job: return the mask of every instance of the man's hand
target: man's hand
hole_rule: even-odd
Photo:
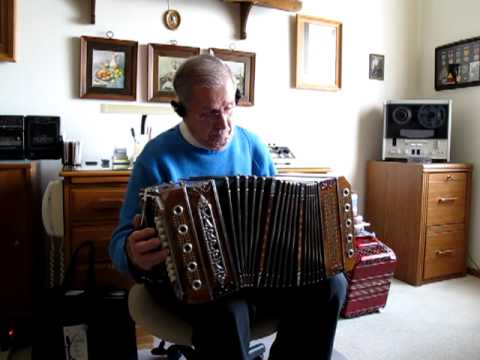
[[[140,269],[146,271],[150,270],[155,266],[164,263],[169,253],[169,248],[161,248],[161,242],[153,228],[145,228],[143,229],[133,231],[127,239],[127,255],[133,263],[136,266]],[[138,229],[140,224],[140,217],[138,214],[134,219],[134,225],[135,229]]]

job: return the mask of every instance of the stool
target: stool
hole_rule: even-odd
[[[153,351],[159,354],[166,354],[169,360],[178,360],[180,354],[184,355],[188,360],[194,359],[195,352],[192,347],[191,339],[193,330],[190,324],[171,311],[164,308],[154,300],[143,284],[136,284],[130,289],[129,296],[129,310],[132,317],[135,322],[143,327],[149,333],[162,340],[159,347]],[[251,341],[262,338],[275,333],[279,322],[269,319],[255,321],[251,330]],[[262,344],[258,344],[251,347],[249,351],[250,359],[253,360],[262,359],[266,347]],[[175,344],[166,349],[165,347],[165,341]]]

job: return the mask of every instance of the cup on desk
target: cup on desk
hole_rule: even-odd
[[[66,140],[63,144],[63,165],[66,166],[80,166],[81,164],[81,145],[80,141],[76,140]]]

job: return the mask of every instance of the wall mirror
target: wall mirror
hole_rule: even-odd
[[[299,88],[338,91],[341,87],[342,24],[337,21],[309,16],[297,15],[297,19],[296,70],[295,88]]]

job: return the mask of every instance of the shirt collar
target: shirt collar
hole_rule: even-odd
[[[207,150],[212,150],[207,147],[204,146],[197,141],[191,133],[187,125],[184,121],[182,121],[179,126],[180,133],[187,142],[196,147]],[[234,126],[233,128],[232,126],[232,133],[230,137],[226,146],[228,146],[233,137]]]

